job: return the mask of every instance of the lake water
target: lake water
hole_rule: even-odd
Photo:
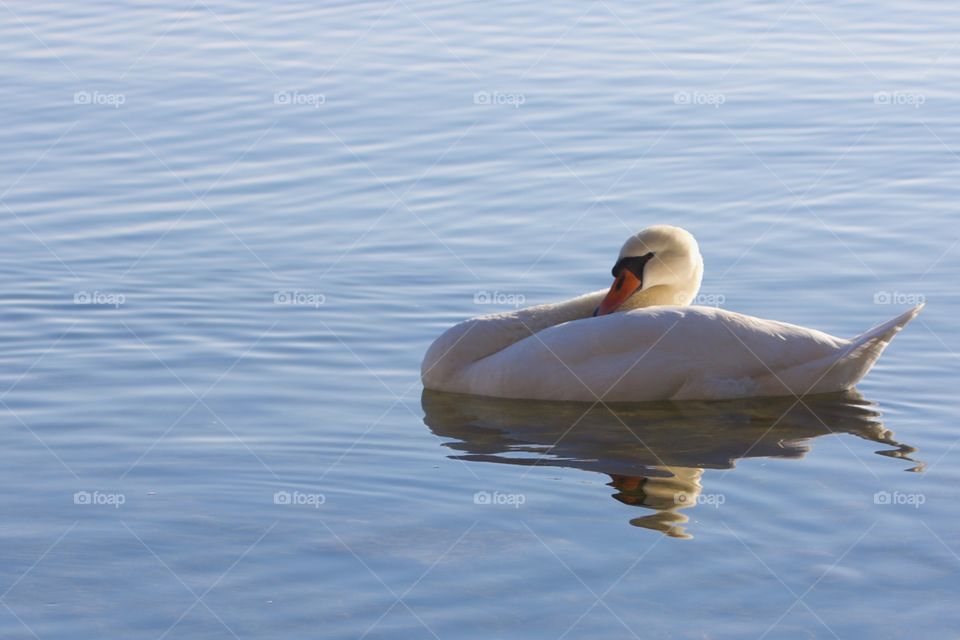
[[[779,2],[709,3],[317,2],[7,2],[0,3],[2,299],[0,529],[0,635],[5,638],[858,638],[955,637],[960,627],[960,452],[956,405],[960,173],[957,77],[960,10],[943,3]],[[438,332],[470,315],[562,299],[608,286],[615,255],[627,234],[656,222],[684,226],[699,239],[707,268],[700,302],[852,336],[924,299],[928,307],[895,341],[855,393],[828,397],[614,408],[507,402],[422,393],[420,358]]]

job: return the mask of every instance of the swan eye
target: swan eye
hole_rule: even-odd
[[[616,264],[612,270],[612,275],[617,279],[625,268],[642,281],[643,271],[645,264],[654,257],[654,253],[650,252],[643,256],[627,257],[621,258]]]

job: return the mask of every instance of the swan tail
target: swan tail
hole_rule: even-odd
[[[867,331],[851,340],[852,345],[856,348],[869,344],[881,344],[885,347],[892,340],[893,336],[906,326],[906,325],[918,315],[925,305],[921,303],[915,307],[906,311],[898,316]]]
[[[815,391],[829,391],[849,389],[858,383],[872,367],[896,334],[920,313],[924,305],[921,304],[869,330],[850,340],[848,345],[832,365],[825,376],[815,386]]]
[[[800,396],[810,394],[843,391],[854,387],[866,374],[871,368],[895,335],[914,318],[923,308],[922,304],[884,323],[879,325],[848,341],[842,341],[837,352],[819,359],[798,365],[780,372],[767,381],[778,390],[777,394],[783,393]]]

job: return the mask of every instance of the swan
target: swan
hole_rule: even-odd
[[[596,291],[566,301],[471,318],[448,329],[428,348],[420,369],[425,389],[507,398],[560,401],[629,402],[660,400],[704,400],[825,393],[850,389],[866,374],[895,334],[920,312],[922,304],[852,339],[842,339],[817,330],[711,307],[689,306],[699,290],[704,267],[697,242],[686,229],[659,224],[641,231],[627,239],[612,270],[615,280],[608,291]]]

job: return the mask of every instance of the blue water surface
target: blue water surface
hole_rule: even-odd
[[[15,639],[147,638],[853,638],[954,637],[960,625],[959,427],[956,418],[960,171],[958,89],[960,10],[948,3],[780,2],[282,2],[24,2],[0,1],[0,233],[3,237],[0,373],[0,637]],[[895,341],[855,394],[824,398],[619,408],[507,403],[422,394],[418,365],[427,346],[446,326],[471,315],[561,299],[608,286],[616,251],[629,233],[656,222],[681,225],[698,237],[707,267],[700,302],[852,336],[924,299],[928,307]]]

